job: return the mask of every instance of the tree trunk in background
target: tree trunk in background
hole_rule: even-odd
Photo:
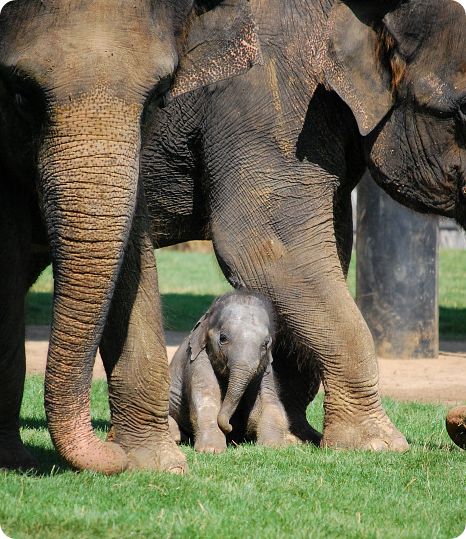
[[[378,356],[388,358],[437,358],[439,350],[438,298],[438,221],[436,217],[418,214],[393,201],[367,174],[358,186],[357,215],[357,239],[356,243],[357,257],[357,303],[373,335]]]

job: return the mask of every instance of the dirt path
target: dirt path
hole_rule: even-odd
[[[447,404],[466,403],[466,342],[461,341],[446,341],[441,343],[441,353],[439,359],[435,360],[428,359],[414,360],[387,360],[379,359],[380,377],[380,387],[382,395],[392,397],[401,400],[414,400],[424,402],[441,402]],[[49,328],[45,326],[28,326],[26,333],[26,344],[27,372],[40,374],[44,372],[48,346]],[[185,335],[177,332],[167,332],[167,352],[170,361]],[[94,371],[94,378],[103,378],[105,375],[100,357],[98,357]]]

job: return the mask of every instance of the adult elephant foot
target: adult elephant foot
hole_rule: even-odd
[[[11,470],[26,471],[36,469],[38,466],[38,462],[29,452],[25,447],[19,438],[2,442],[0,446],[0,470]]]
[[[349,418],[335,418],[330,421],[326,422],[323,435],[321,442],[321,447],[327,447],[337,449],[353,449],[379,451],[394,451],[403,452],[408,450],[409,446],[403,434],[395,428],[383,411],[375,416],[367,416],[367,414],[354,415]]]
[[[128,451],[129,464],[128,471],[156,471],[167,472],[181,475],[187,473],[188,469],[186,457],[171,438],[167,437],[166,439],[148,442],[132,449]]]

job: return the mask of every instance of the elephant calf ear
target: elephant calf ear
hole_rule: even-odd
[[[337,3],[330,13],[329,26],[328,58],[325,73],[328,84],[346,103],[351,109],[357,122],[361,135],[365,136],[371,132],[390,110],[393,104],[390,73],[382,67],[376,53],[378,35],[365,18],[368,2],[349,2],[349,5],[342,3]]]
[[[232,0],[220,4],[203,14],[193,18],[188,34],[185,50],[185,54],[181,56],[173,85],[169,94],[172,98],[210,84],[244,73],[257,63],[262,63],[262,59],[256,27],[249,4],[247,0]]]
[[[194,327],[189,337],[189,347],[190,361],[194,361],[206,347],[206,341],[208,326],[208,321],[209,311],[205,314],[204,314]]]

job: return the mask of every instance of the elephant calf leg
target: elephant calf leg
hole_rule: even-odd
[[[193,426],[195,443],[195,450],[199,452],[210,453],[220,453],[226,450],[226,439],[224,434],[218,425],[217,419],[221,408],[221,391],[216,377],[207,354],[203,351],[190,366],[191,371],[190,376],[190,419]]]
[[[132,230],[112,302],[100,348],[108,378],[113,438],[128,454],[131,469],[149,469],[184,473],[187,467],[185,457],[170,436],[168,417],[169,372],[161,316],[155,260],[152,245],[145,228],[145,218],[135,217]]]
[[[257,444],[273,447],[281,447],[300,441],[290,432],[288,421],[285,410],[279,399],[276,385],[276,381],[272,369],[267,370],[262,379],[258,395],[248,420],[247,430],[248,434],[255,433]]]

